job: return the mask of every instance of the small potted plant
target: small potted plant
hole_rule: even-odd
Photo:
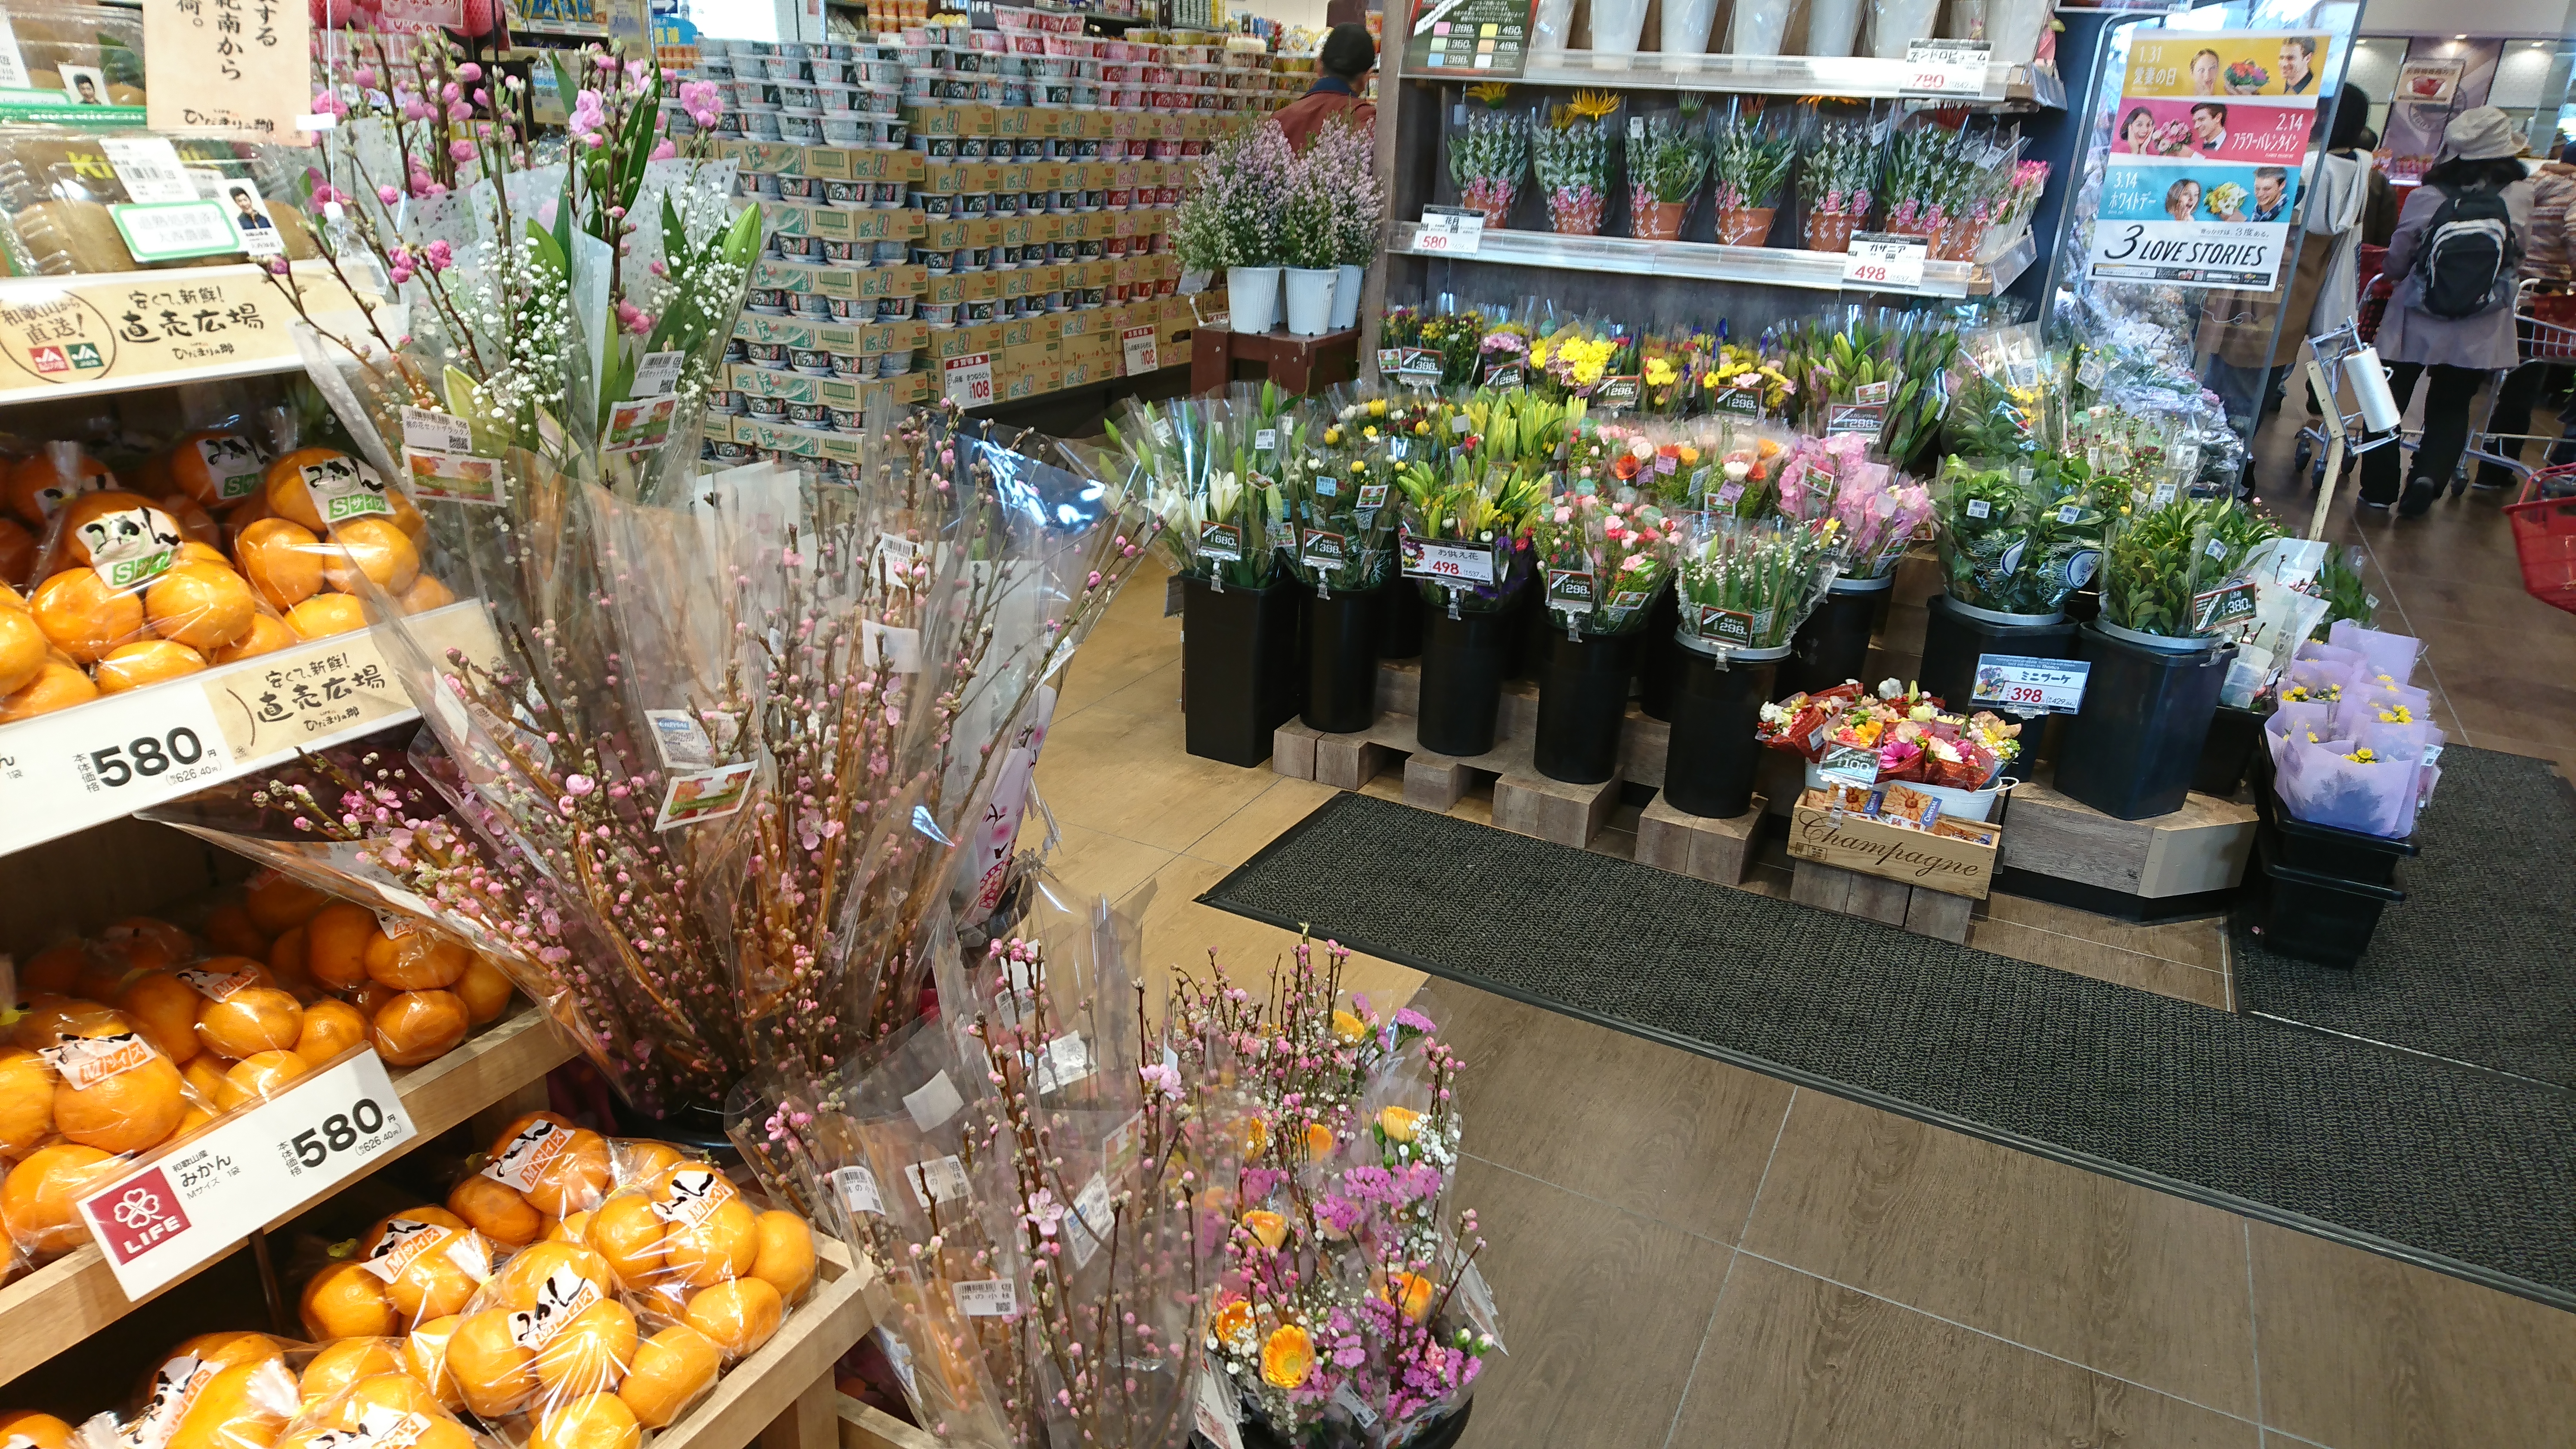
[[[1616,135],[1603,118],[1617,107],[1618,99],[1581,91],[1573,103],[1559,108],[1552,124],[1537,129],[1531,139],[1532,164],[1547,204],[1552,228],[1561,235],[1598,235],[1607,205],[1611,153]]]
[[[1873,127],[1867,119],[1829,119],[1820,122],[1799,168],[1800,190],[1808,205],[1804,240],[1809,250],[1839,253],[1847,251],[1852,233],[1866,223],[1871,209],[1872,185],[1880,167]]]
[[[1508,87],[1495,84],[1470,88],[1469,96],[1482,102],[1480,107],[1468,107],[1461,123],[1448,137],[1448,164],[1452,183],[1458,188],[1462,204],[1483,213],[1487,228],[1505,229],[1522,180],[1529,174],[1531,158],[1531,117],[1526,111],[1498,109]]]
[[[1730,246],[1766,246],[1776,215],[1776,205],[1796,151],[1794,139],[1780,132],[1759,107],[1744,104],[1736,113],[1713,122],[1711,170],[1719,242]]]
[[[1671,240],[1679,238],[1683,219],[1709,172],[1711,148],[1707,130],[1696,111],[1645,116],[1632,128],[1629,167],[1632,234],[1640,239]]]

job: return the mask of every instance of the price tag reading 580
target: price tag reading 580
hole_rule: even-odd
[[[247,1237],[377,1164],[417,1135],[379,1056],[366,1049],[332,1067],[298,1080],[262,1104],[234,1114],[80,1198],[80,1212],[125,1294],[138,1300],[234,1248]],[[103,1057],[94,1069],[112,1070],[115,1061]]]
[[[120,815],[188,793],[229,774],[235,766],[224,733],[200,683],[185,680],[98,699],[79,709],[39,716],[0,730],[0,852],[51,837],[67,819],[95,819],[108,809]]]

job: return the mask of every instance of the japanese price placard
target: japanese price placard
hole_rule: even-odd
[[[1490,548],[1474,545],[1444,543],[1405,535],[1398,538],[1402,575],[1466,584],[1491,584],[1494,580],[1494,556]]]
[[[304,138],[298,121],[311,108],[311,9],[282,0],[151,0],[143,9],[148,125],[158,132],[236,131],[279,143],[300,144]]]
[[[962,407],[980,406],[994,401],[993,359],[988,352],[965,355],[944,360],[944,397]]]
[[[1990,44],[1952,39],[1918,39],[1910,42],[1905,59],[1906,71],[1900,87],[1907,95],[1952,96],[1982,96],[1989,71]]]
[[[222,1121],[80,1200],[81,1214],[126,1296],[138,1300],[238,1245],[241,1240],[303,1203],[321,1196],[399,1149],[416,1134],[379,1056],[368,1048],[334,1066],[300,1080],[265,1102]]]
[[[1474,255],[1479,251],[1485,222],[1484,213],[1458,208],[1425,207],[1414,241],[1414,250],[1423,253],[1439,253],[1453,255]]]
[[[169,278],[129,276],[115,282],[30,277],[0,284],[0,404],[94,385],[124,386],[157,374],[182,382],[190,372],[290,366],[297,356],[291,330],[292,310],[257,267],[242,265],[192,270]],[[298,273],[297,284],[316,311],[345,310],[356,305],[325,271]]]
[[[1923,281],[1928,247],[1925,238],[1871,233],[1856,235],[1849,242],[1844,265],[1843,282],[1846,287],[1883,290],[1919,290]]]
[[[2078,712],[2088,680],[2090,663],[2082,660],[1980,654],[1972,694],[1972,704],[1997,707],[2023,714]]]

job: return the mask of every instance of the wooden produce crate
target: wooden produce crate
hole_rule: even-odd
[[[2001,851],[2002,827],[1990,823],[1959,822],[1981,832],[1979,840],[1913,829],[1831,809],[1825,791],[1809,789],[1794,804],[1786,850],[1796,863],[1791,900],[1862,917],[1957,943],[1966,941],[1975,902],[1989,896]]]

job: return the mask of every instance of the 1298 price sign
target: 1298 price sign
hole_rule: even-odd
[[[351,1151],[383,1129],[387,1118],[383,1107],[370,1097],[362,1097],[345,1112],[332,1112],[317,1126],[305,1129],[293,1136],[287,1144],[298,1164],[306,1168],[320,1168],[327,1163],[332,1154]]]

